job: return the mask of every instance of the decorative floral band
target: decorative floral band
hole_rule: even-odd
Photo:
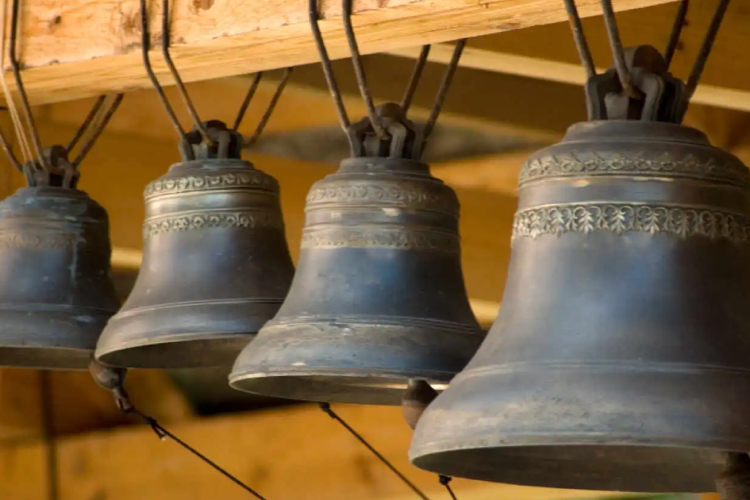
[[[275,228],[283,230],[284,226],[282,216],[276,212],[239,211],[237,212],[216,212],[180,215],[169,217],[150,219],[144,221],[143,230],[144,237],[152,236],[163,233],[204,229],[215,228],[231,229],[236,228],[244,229],[267,228]]]
[[[161,195],[215,189],[245,187],[256,187],[277,190],[279,185],[274,178],[263,172],[255,170],[248,170],[247,172],[235,173],[228,173],[215,175],[190,176],[170,178],[160,178],[148,184],[144,192],[144,198]]]
[[[404,250],[433,251],[451,253],[460,253],[459,235],[433,231],[418,231],[400,228],[380,228],[376,227],[354,228],[335,227],[322,229],[305,229],[302,240],[302,248],[384,248]]]
[[[535,238],[544,235],[560,235],[564,233],[574,232],[586,234],[596,231],[607,231],[619,234],[632,231],[644,232],[653,235],[660,233],[668,234],[682,239],[693,236],[701,236],[713,239],[722,239],[737,243],[747,243],[750,232],[750,220],[742,214],[710,210],[701,207],[679,206],[660,206],[633,204],[563,204],[537,207],[519,211],[514,216],[512,240],[528,237]]]
[[[690,154],[683,157],[677,157],[661,152],[643,152],[627,157],[617,153],[589,152],[578,155],[571,153],[529,159],[523,166],[519,178],[519,184],[538,179],[587,175],[608,175],[624,174],[642,176],[692,177],[726,182],[745,187],[750,186],[750,174],[742,162],[728,155],[727,161],[719,162],[719,158],[712,157],[700,159]]]
[[[426,181],[420,185],[412,183],[397,185],[383,182],[363,184],[348,183],[341,182],[313,188],[307,197],[308,208],[317,204],[377,204],[402,206],[406,208],[419,208],[433,210],[453,214],[457,214],[459,210],[459,204],[455,193],[448,187],[435,181],[431,182]]]
[[[26,231],[22,232],[0,232],[0,248],[32,249],[36,248],[43,249],[71,249],[75,247],[79,237],[71,233],[57,233],[53,232],[43,233],[31,233]]]

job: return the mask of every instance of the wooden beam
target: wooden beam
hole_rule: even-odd
[[[128,91],[148,86],[141,59],[138,3],[130,1],[78,0],[29,0],[22,3],[20,40],[26,87],[34,103],[56,102],[115,91]],[[307,18],[307,1],[261,0],[184,1],[174,2],[172,17],[173,57],[186,81],[204,80],[314,62],[318,60]],[[483,0],[479,3],[460,0],[359,0],[354,5],[354,21],[361,49],[365,54],[430,43],[434,43],[558,22],[566,19],[563,2],[555,0]],[[321,6],[322,26],[332,58],[341,58],[349,55],[340,18],[341,4],[328,1]],[[614,6],[620,11],[664,3],[670,0],[618,0]],[[579,0],[579,10],[584,17],[599,14],[598,0]],[[157,38],[160,24],[158,9],[151,8],[151,31]],[[163,80],[170,82],[160,58],[155,55],[155,69]]]
[[[270,499],[363,500],[412,500],[415,496],[403,483],[336,422],[314,407],[305,406],[183,422],[169,427],[172,432]],[[182,500],[246,499],[248,494],[169,440],[159,441],[150,428],[140,427],[64,438],[58,442],[60,500],[102,499],[113,500]],[[399,408],[340,405],[334,409],[433,500],[447,500],[448,496],[435,475],[417,469],[408,465],[407,452],[412,433],[403,420]],[[40,446],[35,442],[0,448],[0,497],[16,500],[38,499],[44,476]],[[461,500],[540,500],[613,497],[610,493],[521,487],[456,479],[451,485]]]

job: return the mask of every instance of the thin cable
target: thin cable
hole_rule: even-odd
[[[13,152],[12,147],[8,141],[4,133],[0,129],[0,146],[3,150],[12,166],[18,170],[22,172],[23,171],[23,167]]]
[[[669,39],[665,50],[664,57],[667,69],[670,66],[678,45],[680,38],[681,32],[685,24],[688,8],[689,0],[681,0],[678,6],[677,12],[675,17]]]
[[[576,7],[575,0],[565,0],[565,5],[570,25],[574,38],[579,56],[586,71],[588,78],[596,75],[596,71],[593,59],[586,39],[581,20]]]
[[[51,375],[48,370],[42,370],[39,374],[41,403],[42,415],[43,435],[45,443],[48,486],[48,496],[49,500],[57,500],[59,496],[58,457],[55,432],[53,407],[52,400],[52,386]]]
[[[233,130],[237,130],[240,126],[243,120],[250,103],[255,94],[257,90],[264,73],[260,72],[255,74],[251,84],[239,110],[236,118],[234,123]]]
[[[406,90],[402,100],[401,107],[405,117],[409,109],[414,95],[428,58],[431,47],[429,44],[422,47],[418,60],[415,65]]]
[[[97,115],[106,98],[106,95],[101,95],[96,101],[89,113],[68,144],[66,148],[67,153],[69,154],[81,138],[86,132],[94,119]]]
[[[142,35],[141,39],[142,45],[142,55],[143,61],[148,77],[152,84],[173,126],[177,132],[183,140],[186,134],[164,92],[163,88],[160,84],[154,72],[151,64],[149,55],[150,45],[149,19],[146,0],[140,0],[140,8],[142,31]]]
[[[291,76],[293,69],[290,67],[285,70],[278,84],[275,92],[265,112],[257,126],[252,136],[245,142],[245,146],[249,146],[257,142],[272,114]]]
[[[214,144],[199,117],[197,111],[190,98],[186,88],[172,59],[169,51],[170,45],[169,0],[163,0],[162,9],[162,53],[166,63],[172,75],[178,90],[178,92],[192,119],[194,127],[200,132],[204,140],[209,144]]]
[[[319,405],[320,409],[330,417],[339,423],[372,453],[422,499],[425,500],[430,500],[422,491],[400,472],[382,455],[359,434],[342,419],[338,414],[333,411],[328,403],[320,403]]]
[[[457,42],[452,56],[435,100],[430,114],[423,132],[425,144],[428,138],[434,129],[436,123],[440,113],[449,89],[458,66],[458,63],[467,41],[466,39],[462,39]]]
[[[39,135],[22,79],[20,73],[20,65],[18,61],[16,52],[19,10],[19,6],[20,0],[13,0],[12,7],[11,26],[10,43],[9,48],[10,60],[18,92],[21,98],[22,109],[24,113],[24,117],[31,134],[32,142],[40,164],[48,171],[50,171],[50,166],[44,153]]]
[[[124,94],[117,94],[108,108],[101,118],[94,126],[94,130],[77,154],[72,164],[74,168],[78,168],[81,163],[91,150],[105,128],[123,100]]]
[[[641,98],[641,93],[633,86],[631,74],[625,59],[624,50],[621,41],[612,3],[612,0],[601,0],[603,11],[603,15],[609,39],[615,65],[622,88],[625,95],[631,98]]]
[[[696,89],[705,66],[707,60],[729,4],[729,0],[720,0],[702,44],[699,54],[692,69],[686,84],[683,96],[683,108],[686,109],[688,104]]]
[[[381,119],[374,104],[372,96],[367,83],[366,77],[354,31],[351,18],[352,14],[352,0],[342,0],[343,19],[344,29],[352,57],[352,61],[361,96],[365,102],[369,119],[376,134],[379,138],[385,137],[387,133],[382,124]]]
[[[348,138],[351,123],[345,108],[337,82],[334,75],[332,66],[318,22],[319,18],[317,0],[309,0],[308,9],[310,24],[326,81],[330,92],[336,107],[342,129],[346,132]],[[350,142],[353,139],[349,138]]]
[[[161,439],[168,437],[185,449],[197,457],[236,484],[260,500],[267,500],[253,489],[238,479],[230,473],[201,453],[197,450],[180,439],[158,423],[155,418],[145,415],[133,407],[128,411],[137,415],[146,423],[150,426],[157,436]]]
[[[439,480],[440,484],[444,486],[448,492],[452,500],[457,500],[457,498],[450,485],[451,480],[452,482],[452,477],[443,475],[439,475]]]

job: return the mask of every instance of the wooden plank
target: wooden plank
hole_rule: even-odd
[[[315,407],[306,406],[183,422],[169,427],[171,431],[270,499],[361,500],[411,500],[416,496],[342,427]],[[160,441],[149,428],[141,427],[65,438],[59,441],[60,500],[102,499],[115,500],[183,500],[246,499],[245,492],[169,440]],[[399,408],[338,405],[335,410],[434,500],[447,500],[448,496],[435,475],[416,469],[408,464],[407,453],[411,432],[402,419]],[[38,491],[38,483],[29,479],[40,475],[36,470],[44,465],[42,460],[34,461],[39,453],[37,443],[0,448],[0,465],[12,459],[13,467],[0,467],[0,498],[33,499],[32,491]],[[613,494],[502,485],[456,479],[451,485],[461,500],[543,500],[605,497]]]
[[[23,3],[20,39],[26,86],[34,103],[62,101],[114,91],[127,91],[148,86],[140,55],[138,2],[122,0],[28,0]],[[172,18],[173,57],[186,81],[204,80],[314,62],[318,59],[307,21],[307,2],[303,0],[227,0],[219,2],[181,0],[174,3]],[[563,3],[557,0],[484,0],[480,2],[461,0],[359,0],[354,5],[354,20],[362,52],[367,54],[429,43],[434,43],[558,22],[566,19]],[[322,6],[322,27],[333,58],[347,57],[348,51],[340,19],[341,5],[327,0]],[[664,3],[670,0],[619,0],[614,4],[619,11]],[[599,13],[598,0],[579,0],[579,10],[584,17]],[[151,22],[153,35],[158,37],[158,11],[153,5]],[[155,70],[167,81],[165,67],[155,55]]]

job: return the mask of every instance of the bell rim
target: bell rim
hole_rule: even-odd
[[[229,375],[228,380],[230,387],[242,392],[293,400],[316,402],[373,405],[396,406],[400,405],[410,379],[424,380],[433,387],[439,386],[438,391],[442,391],[448,384],[455,374],[451,372],[421,371],[407,374],[403,371],[393,370],[365,370],[361,373],[354,373],[350,370],[335,368],[328,368],[292,370],[286,368],[282,369],[269,369],[264,371],[250,370],[232,371]],[[250,390],[244,383],[257,380],[288,379],[296,383],[321,377],[330,377],[344,381],[374,381],[376,384],[366,384],[370,388],[361,390],[362,398],[344,398],[329,397],[321,398],[292,396],[288,391],[264,391]],[[364,386],[360,384],[350,384],[342,383],[337,385],[330,384],[334,387],[347,388]],[[377,382],[386,380],[390,383],[378,386]],[[398,392],[392,396],[388,395],[389,392]],[[396,384],[400,387],[388,387]]]
[[[660,439],[658,443],[653,440],[633,440],[631,436],[619,435],[617,440],[601,441],[603,434],[589,436],[587,440],[580,439],[580,434],[571,433],[569,442],[558,439],[550,441],[551,434],[541,434],[527,435],[528,440],[520,440],[510,445],[503,437],[469,441],[473,444],[454,445],[448,449],[447,443],[457,443],[457,440],[447,440],[427,445],[419,445],[418,451],[414,451],[415,434],[408,454],[410,463],[416,467],[433,473],[483,481],[514,484],[533,487],[544,487],[599,491],[626,491],[636,493],[703,493],[712,491],[714,477],[721,471],[721,462],[702,463],[698,468],[709,478],[690,478],[692,486],[687,486],[685,481],[675,477],[665,481],[669,484],[683,483],[681,486],[653,486],[657,482],[649,483],[649,487],[635,485],[637,480],[622,479],[619,487],[608,486],[613,483],[605,478],[597,483],[588,478],[567,478],[563,475],[545,476],[544,480],[536,480],[521,477],[513,472],[484,474],[480,472],[472,474],[459,467],[441,467],[440,460],[456,462],[467,459],[466,453],[475,453],[480,457],[484,451],[493,450],[499,454],[506,452],[506,457],[497,457],[508,464],[519,456],[513,452],[533,450],[545,451],[554,448],[578,451],[588,449],[601,449],[627,456],[626,450],[637,450],[641,451],[666,450],[693,453],[697,456],[708,453],[715,453],[718,458],[728,451],[743,453],[750,448],[750,442],[745,446],[738,446],[737,441],[691,441],[689,445],[685,439],[674,439],[670,442]],[[581,460],[570,460],[574,464]],[[485,454],[484,459],[489,460]]]
[[[93,355],[96,360],[107,365],[134,368],[169,368],[165,365],[149,363],[143,364],[135,364],[131,362],[122,363],[114,362],[109,359],[114,355],[124,356],[127,351],[139,350],[143,348],[158,347],[165,347],[172,344],[189,347],[185,344],[214,343],[236,340],[246,341],[243,346],[251,341],[258,333],[241,329],[241,331],[231,332],[220,331],[210,332],[171,334],[159,334],[148,338],[149,333],[142,333],[143,338],[125,342],[120,341],[115,345],[105,348],[99,346],[103,343],[98,343]],[[219,366],[224,362],[218,361],[207,363],[183,363],[176,367],[183,368]],[[242,348],[230,349],[235,355],[230,355],[232,360],[238,355]],[[138,356],[134,352],[127,357]]]

